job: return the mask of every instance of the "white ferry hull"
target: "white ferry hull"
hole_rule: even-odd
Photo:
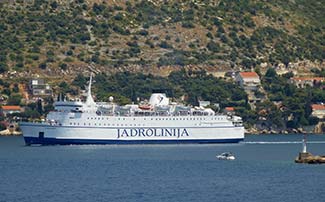
[[[60,144],[64,145],[71,144],[166,144],[201,143],[238,143],[244,139],[244,127],[226,126],[220,126],[184,127],[127,127],[86,127],[64,126],[55,126],[44,123],[33,123],[23,122],[19,125],[22,130],[25,142],[27,145],[36,144],[48,145],[53,144]]]

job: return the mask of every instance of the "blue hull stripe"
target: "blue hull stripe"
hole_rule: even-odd
[[[87,139],[66,139],[46,138],[28,137],[24,137],[24,138],[26,145],[36,144],[49,145],[53,145],[57,144],[61,145],[82,144],[195,144],[193,143],[199,144],[220,143],[237,143],[244,140],[243,138],[229,139],[205,139],[175,140],[109,140]]]

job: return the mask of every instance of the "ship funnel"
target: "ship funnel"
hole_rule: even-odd
[[[164,106],[169,105],[169,100],[166,96],[166,94],[162,93],[153,93],[150,98],[149,100],[149,104],[152,106]]]
[[[87,95],[86,102],[87,105],[90,106],[97,104],[95,103],[91,94],[92,77],[92,73],[91,72],[89,83]]]

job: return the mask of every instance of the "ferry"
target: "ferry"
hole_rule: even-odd
[[[147,104],[130,104],[122,106],[115,104],[112,96],[107,103],[99,102],[95,102],[91,93],[92,76],[90,79],[87,94],[86,101],[73,101],[59,100],[54,103],[54,111],[49,112],[43,122],[21,122],[20,127],[22,131],[26,145],[49,145],[58,144],[62,145],[79,144],[163,144],[204,143],[238,143],[244,139],[244,129],[241,117],[227,114],[221,114],[217,113],[210,108],[202,107],[192,107],[172,102],[164,93],[153,93]]]

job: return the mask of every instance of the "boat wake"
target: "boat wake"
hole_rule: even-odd
[[[251,141],[247,142],[242,142],[245,144],[301,144],[301,141],[276,141],[272,142],[260,141]],[[308,141],[308,144],[325,144],[325,141]]]

